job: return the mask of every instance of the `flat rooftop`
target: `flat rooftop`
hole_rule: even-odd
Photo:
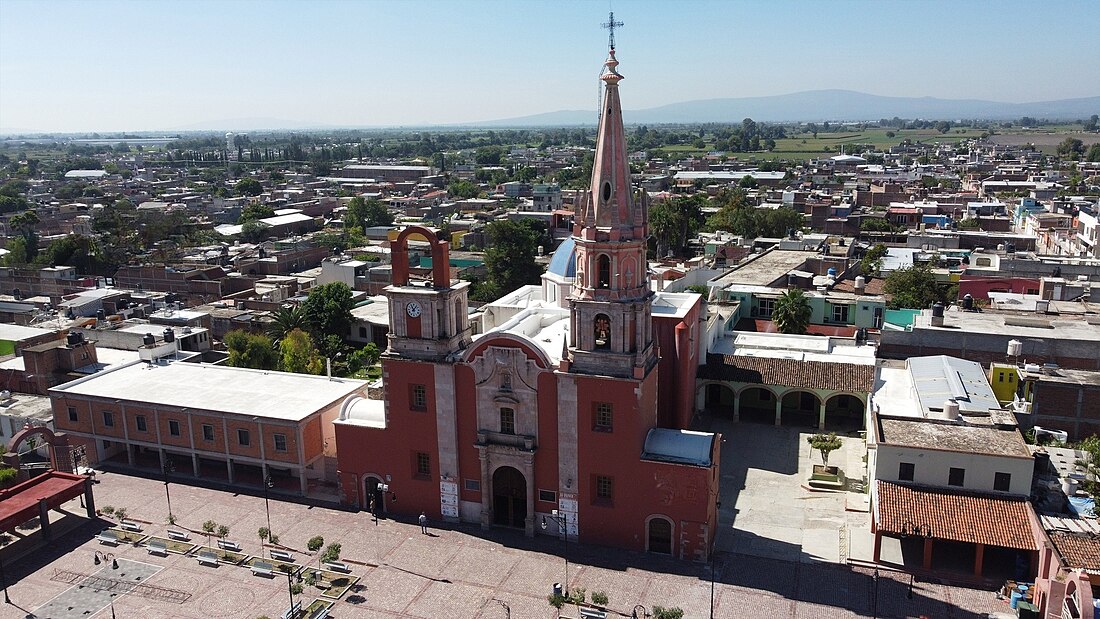
[[[982,425],[918,418],[902,418],[878,417],[880,443],[907,447],[1028,458],[1032,456],[1020,432],[1015,429],[1007,430],[988,425]]]
[[[1096,371],[1067,369],[1059,368],[1049,371],[1029,371],[1021,367],[1019,369],[1022,379],[1030,380],[1034,380],[1038,382],[1051,382],[1078,385],[1100,385],[1100,372]]]
[[[914,318],[913,329],[954,332],[961,334],[965,332],[1007,336],[1100,342],[1100,324],[1091,324],[1083,316],[1065,317],[1049,314],[1031,314],[1026,316],[989,311],[977,312],[966,312],[954,306],[945,313],[943,327],[931,326],[931,310],[924,310]]]
[[[367,381],[271,371],[256,370],[198,363],[171,363],[164,365],[137,362],[106,370],[50,389],[52,395],[74,395],[107,399],[118,399],[167,406],[289,421],[300,421],[312,414],[364,388]]]
[[[711,281],[722,287],[729,285],[746,285],[767,286],[791,271],[799,268],[809,259],[819,256],[817,251],[786,250],[774,249],[738,266],[726,273]]]
[[[816,361],[865,365],[875,365],[876,348],[872,345],[855,346],[850,344],[851,340],[846,338],[839,339],[826,336],[798,335],[771,333],[734,332],[731,336],[719,338],[710,347],[708,353],[752,357],[765,357],[806,361]]]
[[[44,329],[33,327],[2,323],[0,323],[0,340],[4,340],[16,342],[48,335],[54,331],[52,330]]]

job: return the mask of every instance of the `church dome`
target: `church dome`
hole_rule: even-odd
[[[547,272],[561,277],[571,279],[576,277],[576,249],[573,237],[569,237],[561,243],[552,256]]]

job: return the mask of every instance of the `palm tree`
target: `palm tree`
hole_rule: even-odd
[[[772,319],[780,333],[788,334],[805,334],[811,319],[812,311],[808,299],[801,289],[795,288],[787,291],[776,301],[772,315]]]
[[[283,339],[293,330],[298,329],[306,332],[307,326],[306,316],[303,310],[298,306],[291,307],[281,307],[272,317],[273,321],[268,326],[266,330],[268,335],[272,340],[273,344],[277,345]]]

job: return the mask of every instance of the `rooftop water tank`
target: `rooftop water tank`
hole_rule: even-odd
[[[1022,354],[1022,341],[1013,339],[1008,342],[1007,354],[1010,356],[1017,357]]]
[[[827,276],[833,277],[835,278],[837,274],[837,269],[835,268],[830,267],[827,271]]]
[[[156,339],[154,335],[148,333],[143,336],[142,341],[142,346],[152,347],[156,345]]]
[[[169,343],[174,341],[175,337],[174,332],[171,328],[166,328],[163,333],[163,338],[165,343]]]

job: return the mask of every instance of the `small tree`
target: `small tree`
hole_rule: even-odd
[[[824,466],[828,467],[829,454],[842,446],[842,442],[835,432],[831,432],[827,435],[820,433],[815,434],[806,438],[811,447],[820,453]]]
[[[585,601],[587,592],[585,588],[576,587],[569,591],[568,598],[568,602],[578,605],[583,604]]]
[[[548,603],[555,608],[559,610],[563,607],[567,600],[567,598],[563,595],[554,593],[547,596]]]
[[[340,543],[329,543],[320,556],[320,561],[325,563],[330,562],[334,562],[339,560],[342,548]]]
[[[772,319],[779,331],[786,334],[805,334],[810,323],[812,315],[812,309],[807,298],[801,289],[794,288],[785,292],[776,302],[772,315]]]
[[[127,509],[120,507],[115,510],[115,516],[120,523],[125,520],[128,514]]]
[[[655,606],[653,610],[653,615],[654,619],[682,619],[684,615],[684,611],[678,607],[673,607],[667,608],[660,606]]]
[[[307,549],[311,552],[316,552],[321,549],[324,545],[324,540],[323,536],[314,536],[307,541]],[[320,556],[318,556],[318,566],[320,566]]]
[[[605,606],[609,603],[609,598],[606,592],[602,591],[594,591],[591,596],[592,603],[598,606]]]
[[[262,555],[264,546],[266,542],[270,537],[270,530],[266,527],[262,527],[258,529],[258,536],[261,541],[261,557]]]
[[[208,520],[202,524],[202,529],[208,540],[208,547],[212,546],[211,545],[211,538],[216,531],[218,526],[216,522],[212,520]]]

